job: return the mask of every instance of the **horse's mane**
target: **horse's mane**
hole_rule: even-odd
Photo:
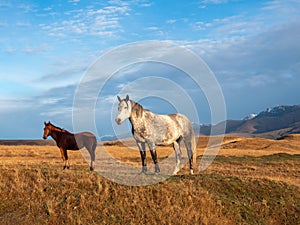
[[[67,134],[72,135],[74,134],[64,129],[54,125],[51,123],[50,124],[51,126],[60,131]]]
[[[138,118],[142,116],[144,109],[140,104],[131,100],[132,106],[133,104],[132,109],[132,113],[134,113],[134,115]]]

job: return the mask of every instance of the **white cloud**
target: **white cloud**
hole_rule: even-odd
[[[46,11],[51,11],[53,9],[51,7],[47,7],[42,10]]]
[[[20,4],[16,6],[17,8],[22,10],[23,14],[24,13],[36,12],[36,7],[34,5],[28,4]]]
[[[193,29],[197,31],[201,30],[205,30],[213,25],[210,23],[206,23],[201,21],[197,21],[199,22],[196,22],[192,24]]]
[[[32,25],[28,22],[24,21],[18,21],[16,24],[17,27],[21,27],[26,28],[30,27]]]
[[[4,52],[8,54],[12,54],[17,52],[17,49],[10,46],[6,46],[4,49]]]
[[[200,3],[205,4],[221,4],[226,3],[229,1],[227,0],[204,0]]]
[[[73,108],[71,107],[62,107],[56,106],[55,108],[51,108],[46,111],[44,111],[40,112],[40,116],[47,117],[55,117],[53,116],[58,117],[58,116],[61,118],[59,119],[67,117],[69,120],[72,114]]]
[[[40,74],[39,78],[34,80],[33,82],[35,86],[44,89],[48,89],[60,87],[64,87],[71,85],[76,85],[80,80],[80,79],[84,74],[89,66],[90,60],[93,61],[92,59],[88,58],[84,60],[80,59],[68,59],[60,58],[47,67],[42,74]]]
[[[169,19],[171,20],[167,20],[166,23],[169,24],[173,24],[177,22],[177,20],[175,19]]]
[[[236,14],[238,15],[228,16],[229,17],[216,18],[210,21],[198,21],[191,23],[191,27],[196,31],[206,30],[206,36],[211,36],[218,40],[236,36],[247,36],[251,35],[256,34],[261,31],[266,27],[259,18],[246,16],[243,14]]]
[[[203,9],[207,7],[209,5],[214,5],[225,4],[231,2],[237,2],[241,0],[202,0],[201,2],[200,0],[199,8]]]
[[[42,98],[40,102],[40,104],[45,105],[53,105],[58,103],[63,100],[65,99],[61,97],[52,97],[50,98]]]
[[[29,54],[38,54],[49,50],[50,49],[52,48],[50,46],[46,44],[42,44],[42,45],[35,47],[29,46],[25,46],[25,48],[23,50],[24,53]]]
[[[284,0],[286,1],[278,0],[272,0],[265,3],[264,4],[263,10],[275,12],[279,15],[287,15],[291,16],[293,12],[294,13],[299,13],[300,1],[298,0]]]
[[[50,36],[60,37],[66,37],[70,35],[88,35],[104,37],[110,37],[116,35],[120,32],[122,27],[120,22],[123,16],[128,16],[131,10],[128,4],[120,1],[120,5],[109,5],[100,9],[96,9],[90,8],[83,10],[78,10],[68,11],[64,13],[67,17],[66,19],[49,24],[40,24],[40,27],[48,32]],[[114,4],[116,3],[114,0]]]
[[[188,46],[201,55],[222,82],[233,85],[237,87],[249,86],[254,87],[262,86],[266,87],[271,83],[280,82],[286,82],[287,78],[292,79],[297,79],[295,75],[299,73],[299,69],[300,47],[299,43],[300,35],[300,22],[292,22],[279,25],[254,36],[244,37],[234,37],[216,41],[209,39],[191,43],[184,43]]]
[[[0,99],[0,105],[1,105],[0,109],[0,113],[14,112],[19,110],[22,109],[29,109],[34,107],[34,104],[30,98],[15,97],[5,96],[2,95]]]
[[[149,7],[153,5],[153,3],[144,3],[139,5],[141,6],[139,7]]]
[[[159,30],[161,28],[154,26],[150,26],[152,27],[148,27],[144,28],[144,30],[155,31]]]

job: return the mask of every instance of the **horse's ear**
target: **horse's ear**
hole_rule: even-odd
[[[127,95],[125,100],[128,101],[129,101],[129,96]]]
[[[44,125],[46,125],[46,121],[44,121]]]
[[[117,97],[119,102],[121,102],[122,101],[120,97],[118,95]]]

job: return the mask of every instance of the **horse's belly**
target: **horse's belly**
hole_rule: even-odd
[[[80,149],[80,145],[79,148],[77,144],[73,144],[75,145],[70,145],[68,148],[68,150],[79,150]]]
[[[154,141],[156,145],[169,145],[175,142],[179,137],[175,136],[177,137],[168,137],[160,138],[156,138]]]
[[[181,133],[179,129],[175,127],[173,123],[165,124],[164,125],[163,123],[158,126],[152,126],[151,134],[152,138],[151,138],[156,145],[169,145],[173,143],[180,137]]]

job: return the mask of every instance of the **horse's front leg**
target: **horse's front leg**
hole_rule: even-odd
[[[64,164],[63,171],[65,168],[69,169],[70,167],[68,157],[67,150],[63,148],[60,148],[61,154],[61,156],[64,162]]]
[[[146,173],[147,171],[146,158],[146,154],[145,143],[143,142],[137,142],[137,145],[139,149],[141,157],[142,163],[142,173]]]
[[[160,171],[160,170],[157,160],[157,156],[156,152],[155,145],[154,143],[148,143],[152,159],[153,159],[153,161],[155,168],[155,173],[159,173]]]

